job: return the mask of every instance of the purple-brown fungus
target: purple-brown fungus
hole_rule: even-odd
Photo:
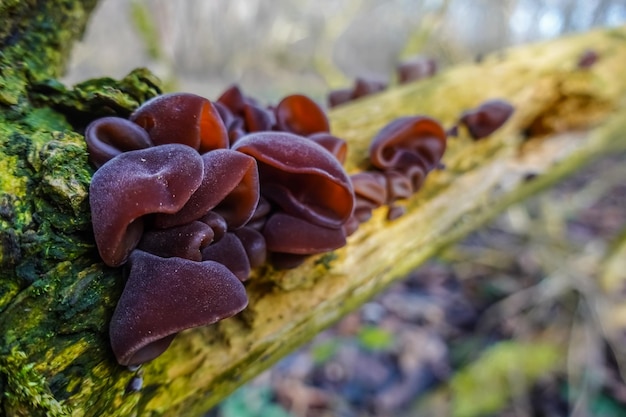
[[[353,87],[349,88],[340,89],[332,91],[328,94],[328,104],[331,108],[360,98],[366,96],[380,92],[387,88],[387,84],[383,81],[373,80],[360,77],[355,80]]]
[[[285,132],[262,132],[248,135],[236,142],[233,149],[252,156],[257,160],[261,193],[263,198],[269,205],[262,208],[264,214],[256,213],[252,220],[266,241],[266,249],[271,255],[272,263],[277,267],[295,267],[304,260],[304,256],[329,251],[345,245],[345,233],[343,227],[352,214],[354,206],[354,197],[351,181],[334,155],[318,144],[304,137]]]
[[[104,163],[123,152],[147,148],[153,146],[152,142],[147,132],[139,126],[129,120],[117,117],[104,117],[94,121],[87,126],[85,133],[85,139],[89,155],[89,160],[97,169],[104,164]]]
[[[163,257],[179,257],[195,261],[202,261],[201,249],[213,242],[215,237],[213,229],[207,224],[201,221],[193,221],[190,223],[180,226],[163,229],[152,229],[144,232],[142,238],[137,247],[139,249]]]
[[[477,108],[469,110],[463,113],[459,119],[459,123],[465,125],[469,133],[473,139],[478,140],[487,137],[502,126],[510,117],[514,111],[514,107],[506,101],[501,99],[491,99],[480,104]]]
[[[196,262],[178,257],[164,258],[141,251],[135,250],[129,260],[130,271],[126,285],[111,319],[109,331],[112,349],[119,363],[126,366],[138,365],[156,358],[166,350],[178,332],[193,327],[209,325],[240,312],[247,306],[248,301],[245,289],[237,277],[221,263],[210,261]]]
[[[200,186],[184,206],[174,213],[155,216],[155,223],[159,228],[176,226],[186,224],[201,218],[213,210],[219,213],[226,221],[230,228],[237,228],[243,226],[251,217],[256,207],[259,196],[258,174],[255,160],[250,156],[228,149],[220,149],[206,153],[201,156],[204,174]]]
[[[308,140],[309,139],[315,142],[323,147],[332,154],[333,154],[340,164],[342,164],[345,162],[347,155],[347,144],[344,140],[325,132],[321,132],[308,136]]]
[[[577,63],[577,67],[580,69],[588,69],[595,65],[601,56],[595,50],[591,49],[586,49],[580,56]]]
[[[288,95],[275,106],[263,106],[232,85],[215,103],[191,93],[164,94],[141,105],[127,120],[113,117],[96,120],[88,127],[85,134],[91,161],[97,169],[89,189],[94,235],[101,258],[108,266],[120,266],[128,262],[127,281],[110,323],[111,346],[120,365],[137,365],[155,358],[165,351],[179,331],[193,327],[208,325],[241,311],[248,302],[242,282],[250,278],[251,270],[269,261],[277,268],[294,268],[309,256],[345,246],[347,236],[371,216],[373,209],[390,204],[389,219],[401,215],[404,209],[397,201],[406,198],[418,189],[427,173],[438,166],[445,147],[445,132],[435,120],[425,117],[405,117],[389,124],[375,138],[370,151],[373,170],[348,176],[342,166],[347,154],[347,142],[331,134],[325,110],[304,95]],[[385,84],[360,79],[348,93],[351,100],[383,89]]]
[[[275,109],[277,127],[281,130],[303,136],[306,136],[321,132],[329,132],[329,123],[325,113],[318,104],[306,96],[297,94],[288,96],[282,99]]]
[[[204,172],[202,159],[198,153],[188,146],[177,144],[169,144],[150,148],[122,153],[104,164],[93,176],[90,187],[90,202],[95,239],[102,259],[108,266],[117,266],[124,263],[141,238],[143,231],[143,216],[155,213],[175,213],[181,209],[201,184]]]
[[[188,145],[202,153],[228,147],[228,134],[218,111],[209,100],[203,97],[188,93],[174,93],[159,96],[152,99],[143,104],[130,116],[130,120],[134,122],[146,130],[155,145],[160,145],[170,143],[180,143]]]
[[[418,56],[400,63],[397,67],[398,82],[402,84],[430,77],[436,74],[437,70],[437,64],[434,59],[423,56]]]
[[[340,227],[350,215],[354,205],[350,180],[345,172],[334,156],[321,146],[300,136],[284,132],[263,132],[248,135],[237,142],[232,149],[252,156],[257,160],[262,194],[266,199],[275,204],[287,213],[326,227]]]
[[[409,116],[399,118],[386,125],[374,138],[370,147],[370,158],[373,165],[382,170],[394,170],[402,173],[409,178],[415,191],[419,189],[427,173],[436,168],[446,148],[446,132],[438,122],[431,118],[423,116]]]

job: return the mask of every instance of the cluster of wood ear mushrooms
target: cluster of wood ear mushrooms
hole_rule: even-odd
[[[426,116],[407,116],[392,121],[375,136],[370,147],[371,169],[349,176],[342,167],[348,151],[346,142],[330,133],[328,118],[321,107],[305,95],[289,95],[274,106],[263,106],[233,85],[215,101],[190,93],[161,94],[140,106],[129,118],[105,117],[92,121],[84,131],[90,160],[95,169],[89,195],[95,241],[102,261],[110,267],[126,266],[126,283],[110,322],[109,333],[113,352],[120,365],[136,366],[156,358],[166,350],[178,332],[189,328],[209,325],[242,311],[249,303],[243,282],[249,278],[251,270],[268,262],[276,268],[294,268],[311,255],[331,251],[346,245],[346,238],[381,205],[390,205],[390,219],[402,214],[401,209],[392,207],[395,200],[409,197],[421,187],[427,174],[440,166],[448,134],[438,121]],[[499,99],[495,105],[488,102],[458,119],[476,138],[504,123],[502,105],[511,106]]]

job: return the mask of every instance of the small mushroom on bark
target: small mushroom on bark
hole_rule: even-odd
[[[176,213],[184,206],[201,184],[204,172],[202,159],[198,153],[188,146],[177,144],[170,144],[140,150],[125,152],[112,159],[95,172],[91,182],[89,195],[93,227],[96,243],[102,259],[108,266],[119,266],[125,262],[130,252],[135,248],[141,237],[143,230],[143,216],[155,213]]]
[[[129,120],[117,117],[104,117],[95,120],[88,125],[85,131],[85,139],[89,155],[89,160],[97,169],[111,159],[123,152],[147,148],[153,145],[147,132],[142,128]]]
[[[300,135],[305,136],[321,132],[329,132],[329,123],[325,113],[319,105],[305,95],[290,95],[282,99],[275,108],[276,122],[279,129],[288,132]]]
[[[464,112],[459,119],[459,123],[465,125],[472,138],[476,140],[482,139],[490,135],[502,126],[510,117],[514,111],[514,107],[506,101],[501,99],[493,99],[484,102],[474,109]]]
[[[251,156],[257,160],[262,195],[287,213],[321,226],[339,228],[351,214],[354,203],[352,187],[349,178],[335,157],[319,145],[303,137],[285,132],[261,132],[248,135],[234,144],[233,149]]]
[[[370,160],[374,166],[384,171],[393,170],[403,173],[410,179],[414,191],[419,189],[427,173],[436,168],[446,148],[446,133],[442,126],[434,119],[423,116],[408,116],[396,119],[385,126],[374,138],[370,146]]]
[[[111,345],[118,362],[126,366],[138,365],[154,359],[165,351],[179,332],[190,328],[209,325],[236,314],[245,308],[248,302],[244,286],[226,266],[214,261],[196,262],[177,257],[163,258],[135,249],[129,259],[130,272],[126,285],[111,319],[109,330]]]
[[[136,111],[131,114],[130,120],[142,127],[146,130],[155,145],[160,145],[170,143],[180,143],[188,145],[202,153],[216,149],[227,148],[229,144],[228,134],[218,111],[208,99],[191,93],[172,93],[155,97],[141,105]]]
[[[248,155],[228,149],[218,149],[201,155],[204,173],[201,184],[181,209],[174,213],[154,216],[156,226],[162,228],[182,225],[201,218],[212,210],[217,211],[226,221],[230,229],[243,226],[250,218],[254,212],[259,198],[259,187],[256,161]]]

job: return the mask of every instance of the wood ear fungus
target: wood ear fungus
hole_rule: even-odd
[[[233,149],[251,156],[257,160],[259,171],[259,179],[263,196],[286,212],[321,226],[330,227],[340,227],[350,215],[354,204],[350,180],[338,161],[324,148],[303,137],[284,132],[261,132],[248,135],[234,144]]]
[[[224,218],[230,228],[237,228],[243,226],[251,217],[256,207],[259,196],[259,187],[256,161],[248,155],[228,149],[220,149],[202,154],[203,170],[204,174],[201,183],[196,192],[192,194],[185,205],[174,213],[155,216],[155,224],[161,228],[182,225],[201,218],[210,211],[219,207],[218,213]]]
[[[147,132],[139,126],[126,119],[115,117],[104,117],[95,120],[88,125],[85,131],[85,139],[89,155],[89,160],[97,169],[109,160],[123,152],[147,148],[153,146],[150,138]]]
[[[119,363],[128,366],[150,361],[165,351],[180,330],[214,323],[241,311],[248,302],[242,282],[249,278],[251,269],[262,265],[269,259],[277,268],[294,268],[311,255],[344,247],[347,237],[381,205],[394,203],[416,191],[429,171],[438,166],[446,145],[444,131],[435,120],[421,116],[401,118],[381,130],[372,143],[369,154],[374,170],[349,177],[342,166],[347,154],[347,143],[329,133],[329,120],[321,107],[305,95],[288,95],[275,106],[261,106],[233,85],[215,103],[194,94],[178,93],[159,96],[141,105],[127,120],[113,117],[96,120],[87,128],[85,136],[91,161],[97,168],[89,190],[94,236],[102,261],[111,267],[128,263],[128,280],[110,322],[111,347]],[[381,90],[386,85],[360,79],[349,92],[349,100]],[[389,212],[390,219],[402,213],[403,207],[394,205]]]
[[[218,111],[208,99],[194,94],[186,93],[174,93],[156,97],[142,104],[136,111],[131,114],[130,119],[147,131],[155,146],[170,143],[180,143],[185,144],[203,153],[216,149],[228,147],[228,134]]]
[[[117,266],[123,264],[140,239],[143,232],[143,216],[155,213],[175,213],[183,207],[202,182],[204,169],[201,156],[190,147],[178,144],[171,144],[122,153],[103,165],[93,176],[90,187],[90,202],[94,234],[101,257],[108,266]]]
[[[403,173],[410,178],[415,190],[419,188],[427,173],[436,167],[446,148],[446,132],[438,122],[431,118],[423,116],[412,116],[399,118],[386,125],[374,138],[370,147],[370,159],[373,165],[382,170],[395,170]]]
[[[403,62],[398,65],[396,69],[399,83],[402,84],[422,79],[431,77],[437,73],[437,63],[434,59],[422,56],[419,56]]]
[[[318,104],[306,96],[297,94],[288,96],[282,99],[275,109],[277,127],[281,130],[303,136],[306,136],[321,132],[329,132],[329,123],[325,113]]]
[[[459,119],[459,123],[465,125],[469,133],[473,139],[478,140],[487,137],[502,126],[510,117],[514,111],[514,107],[509,103],[500,99],[493,99],[484,102],[474,109],[464,112]]]
[[[109,330],[112,348],[119,364],[127,366],[138,365],[156,358],[166,350],[178,332],[193,327],[209,325],[240,312],[247,306],[248,301],[245,289],[237,277],[225,266],[217,262],[210,261],[196,262],[178,257],[162,258],[136,249],[129,259],[130,272],[126,285],[111,319]]]

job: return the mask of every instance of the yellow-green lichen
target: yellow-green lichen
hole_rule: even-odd
[[[22,176],[15,176],[14,168],[18,162],[18,158],[15,156],[9,156],[3,159],[0,159],[0,192],[12,195],[19,198],[24,197],[26,190],[27,178]]]
[[[68,410],[54,398],[46,382],[46,378],[35,370],[36,364],[28,361],[28,356],[23,352],[17,349],[13,349],[4,359],[0,360],[0,372],[6,380],[6,391],[3,393],[7,403],[7,408],[14,411],[16,415],[29,415],[33,417],[39,416],[54,417],[69,416]]]

